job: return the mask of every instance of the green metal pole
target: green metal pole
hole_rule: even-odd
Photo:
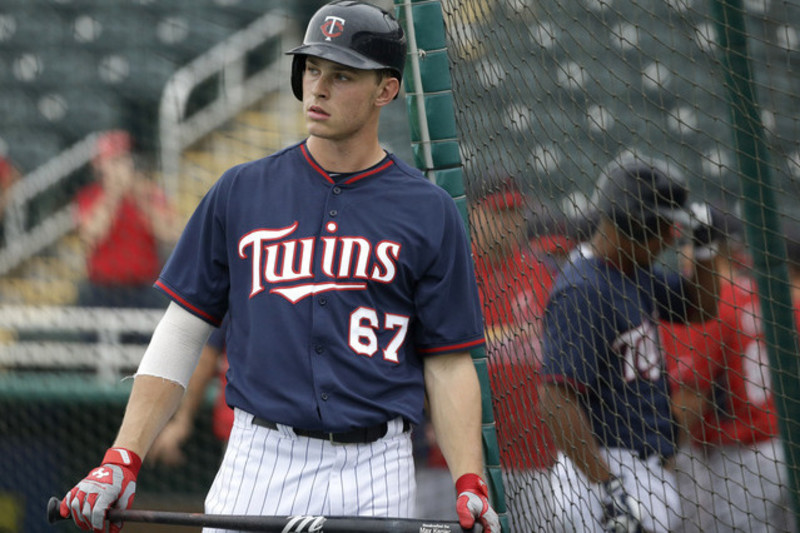
[[[726,73],[727,93],[732,115],[734,141],[742,186],[742,204],[747,239],[752,252],[770,364],[773,391],[786,458],[795,517],[799,518],[800,502],[800,473],[798,467],[800,436],[800,382],[798,368],[800,356],[791,298],[785,248],[769,165],[769,155],[763,139],[763,127],[760,121],[748,56],[744,12],[741,0],[712,0],[718,33],[718,40]]]
[[[395,12],[406,31],[409,44],[409,55],[404,75],[412,143],[416,166],[425,172],[429,179],[449,192],[459,207],[468,230],[467,208],[462,166],[457,135],[450,70],[446,44],[446,34],[442,7],[440,0],[395,0]],[[482,397],[482,428],[484,459],[491,503],[498,514],[504,532],[509,530],[499,451],[495,428],[486,352],[483,348],[471,351],[481,385]]]

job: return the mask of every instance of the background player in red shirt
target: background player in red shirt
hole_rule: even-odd
[[[19,181],[22,176],[18,168],[8,159],[0,155],[0,247],[5,243],[5,224],[6,210],[11,200],[10,192],[13,186]]]
[[[132,137],[121,129],[102,133],[97,140],[96,152],[91,165],[97,180],[81,189],[76,197],[78,233],[86,249],[87,281],[80,287],[79,304],[87,306],[141,307],[163,307],[166,301],[152,288],[153,279],[157,277],[162,265],[162,252],[176,242],[179,232],[176,213],[161,188],[141,173],[135,164]]]
[[[682,532],[789,531],[791,513],[776,414],[770,385],[769,364],[763,337],[759,304],[755,284],[748,267],[749,261],[744,247],[742,223],[729,213],[714,209],[715,226],[727,237],[719,240],[720,248],[715,263],[720,281],[718,317],[701,324],[679,325],[661,325],[661,333],[673,387],[674,412],[682,430],[683,449],[677,457],[677,469],[684,517]]]
[[[537,227],[534,232],[528,229],[528,217],[537,218],[543,214],[530,214],[528,201],[513,179],[504,179],[487,192],[476,191],[471,194],[470,211],[471,236],[485,324],[490,375],[495,403],[495,420],[505,481],[505,491],[509,498],[509,511],[513,530],[524,530],[527,524],[516,522],[532,509],[544,509],[546,476],[540,474],[554,462],[556,453],[549,432],[540,420],[536,387],[540,362],[539,333],[543,309],[560,261],[565,258],[572,245],[570,238],[550,233],[557,225]],[[420,446],[428,468],[419,472],[419,511],[423,517],[448,516],[451,487],[445,461],[436,443],[433,431],[428,426],[425,433],[426,442]],[[514,510],[520,508],[519,517]]]
[[[526,213],[528,206],[525,196],[512,179],[506,179],[495,188],[474,201],[470,215],[472,241],[486,330],[490,378],[493,391],[495,420],[508,500],[512,529],[525,530],[525,524],[521,522],[531,509],[544,509],[547,476],[542,473],[555,462],[556,451],[551,435],[540,419],[537,389],[541,359],[539,339],[544,308],[550,288],[557,274],[558,262],[568,251],[568,242],[553,236],[538,236],[529,240],[526,231]]]

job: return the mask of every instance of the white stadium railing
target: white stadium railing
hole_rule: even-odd
[[[15,338],[6,344],[0,343],[0,370],[87,370],[95,373],[100,380],[107,381],[118,380],[124,372],[129,372],[137,367],[146,347],[144,341],[125,342],[125,337],[132,334],[141,339],[149,339],[164,311],[157,309],[129,309],[109,308],[2,306],[0,310],[0,329]],[[45,333],[46,340],[39,340],[36,336]],[[85,341],[88,336],[95,340]]]
[[[172,76],[164,89],[159,108],[159,133],[161,173],[164,188],[173,198],[177,193],[182,151],[193,143],[269,93],[289,84],[289,73],[285,69],[286,61],[282,60],[285,40],[295,40],[297,31],[292,21],[283,14],[271,12],[258,19],[246,28],[183,67]],[[200,111],[188,116],[186,107],[193,89],[217,74],[221,75],[221,87],[217,98]],[[245,60],[248,54],[265,43],[277,40],[276,54],[267,68],[246,76]]]

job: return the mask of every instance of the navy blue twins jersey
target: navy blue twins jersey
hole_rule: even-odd
[[[420,172],[390,155],[374,168],[336,179],[320,168],[302,142],[260,160],[237,166],[226,172],[201,201],[155,285],[190,312],[216,326],[229,312],[228,355],[230,365],[226,395],[228,403],[268,420],[302,428],[335,431],[376,424],[401,415],[414,423],[422,423],[424,391],[422,357],[467,350],[483,344],[482,317],[467,235],[456,205],[445,191],[428,181]]]
[[[612,265],[579,249],[554,284],[545,313],[543,335],[543,377],[545,381],[567,383],[577,391],[591,422],[593,431],[601,446],[635,450],[642,458],[656,452],[667,458],[675,453],[674,422],[671,413],[667,375],[656,322],[658,317],[677,319],[685,315],[685,300],[682,296],[681,278],[658,269],[648,270],[640,269],[630,278]]]

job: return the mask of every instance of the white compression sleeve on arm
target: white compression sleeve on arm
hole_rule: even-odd
[[[148,375],[158,377],[175,382],[186,388],[197,364],[204,346],[214,327],[190,313],[174,302],[171,302],[155,330],[138,368],[136,375]]]

